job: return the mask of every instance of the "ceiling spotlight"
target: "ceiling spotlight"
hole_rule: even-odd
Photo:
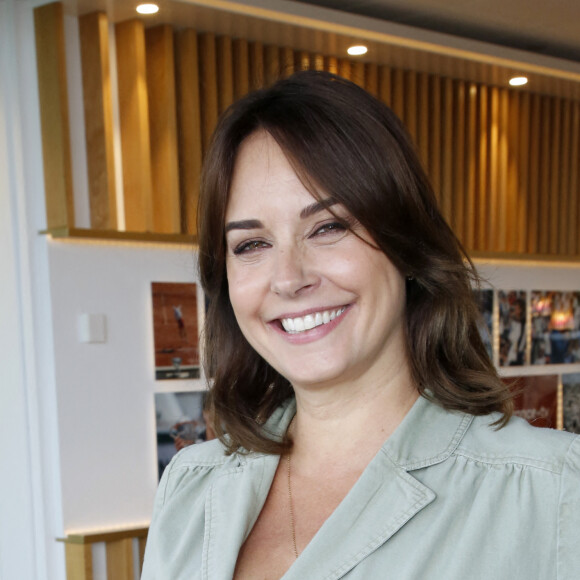
[[[159,9],[158,5],[151,3],[144,3],[146,4],[141,4],[137,6],[136,11],[141,14],[153,14],[158,13]]]
[[[356,45],[348,48],[347,51],[348,54],[353,56],[358,55],[362,55],[366,54],[368,50],[366,46],[360,45]]]
[[[514,77],[509,80],[509,84],[512,86],[520,86],[524,85],[528,83],[528,78],[523,76],[518,76],[520,77]]]

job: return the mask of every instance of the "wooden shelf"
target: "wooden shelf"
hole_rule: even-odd
[[[111,230],[99,230],[79,228],[72,228],[65,227],[61,228],[54,228],[42,231],[39,233],[50,235],[53,239],[60,240],[85,240],[127,242],[158,243],[182,245],[197,246],[197,237],[192,235],[180,234],[165,234],[149,232],[130,232]]]

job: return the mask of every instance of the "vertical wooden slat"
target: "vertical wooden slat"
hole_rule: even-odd
[[[125,539],[109,542],[106,545],[107,573],[107,580],[134,580],[133,559],[132,538],[125,538]]]
[[[454,161],[453,138],[454,117],[453,112],[453,81],[450,79],[445,79],[443,83],[442,106],[442,153],[441,157],[442,163],[441,188],[441,207],[442,213],[445,219],[450,225],[452,224],[453,182],[453,165]]]
[[[497,201],[497,213],[496,213],[498,224],[497,238],[495,248],[496,251],[506,251],[507,247],[508,194],[507,189],[508,147],[509,100],[508,97],[508,91],[502,88],[499,92],[499,107],[498,130],[499,141],[498,146],[498,178]]]
[[[324,59],[323,55],[319,54],[313,54],[311,55],[310,56],[310,69],[313,70],[320,71],[324,71]]]
[[[539,221],[540,172],[539,174],[540,162],[541,122],[541,99],[539,95],[535,94],[531,96],[530,117],[530,143],[529,164],[528,211],[527,220],[528,224],[527,247],[527,252],[533,254],[538,252],[540,232]]]
[[[487,227],[487,251],[497,251],[499,244],[499,210],[498,193],[500,185],[499,180],[499,156],[500,106],[499,89],[496,87],[490,87],[490,104],[488,121],[490,126],[489,133],[489,156],[488,201],[488,212],[486,218],[488,222]]]
[[[182,227],[182,232],[192,234],[196,231],[197,223],[197,210],[199,183],[201,173],[202,157],[201,122],[199,84],[198,34],[192,29],[185,29],[178,33],[176,39],[176,77],[179,129],[178,133],[179,141],[179,155]]]
[[[248,44],[245,39],[236,39],[233,43],[234,94],[234,98],[237,100],[249,92],[250,88],[249,71],[249,59]]]
[[[339,59],[338,66],[338,75],[345,78],[350,80],[351,78],[351,62],[347,59]]]
[[[418,78],[418,115],[417,138],[419,154],[424,167],[427,168],[429,161],[429,76],[425,73],[421,73]]]
[[[295,51],[295,70],[300,71],[309,70],[310,66],[310,54],[306,51]]]
[[[392,101],[391,106],[396,115],[402,120],[404,120],[405,111],[404,100],[404,71],[400,69],[393,69],[392,78]]]
[[[350,80],[358,85],[364,89],[365,83],[365,67],[364,62],[359,61],[355,61],[351,63],[351,73]]]
[[[551,98],[552,104],[551,108],[552,112],[550,160],[550,167],[549,213],[550,217],[549,224],[549,252],[552,254],[558,254],[558,244],[559,238],[558,233],[560,212],[559,214],[560,198],[560,152],[561,148],[560,144],[562,136],[561,127],[561,102],[559,98]]]
[[[125,223],[127,231],[151,231],[153,227],[151,160],[149,118],[146,78],[145,38],[143,21],[131,20],[118,23],[115,28],[118,80],[119,108],[124,190]]]
[[[551,140],[551,99],[548,97],[543,97],[541,103],[542,103],[541,112],[542,125],[540,147],[540,178],[539,201],[539,243],[538,250],[541,254],[545,254],[549,253],[550,203],[550,188],[551,182],[550,178]]]
[[[270,85],[277,81],[280,77],[280,50],[278,46],[270,45],[265,48],[265,79],[266,85]]]
[[[391,107],[392,99],[391,67],[385,66],[381,66],[379,72],[379,88],[378,86],[379,96],[380,100]]]
[[[452,200],[452,215],[451,224],[456,234],[463,243],[465,240],[465,181],[466,153],[465,149],[466,121],[465,98],[465,82],[456,80],[453,84],[453,173]]]
[[[365,89],[371,94],[376,97],[378,97],[378,65],[374,63],[365,63]]]
[[[256,41],[249,43],[249,54],[250,76],[250,85],[252,89],[257,89],[263,87],[265,78],[264,65],[264,51],[263,42]]]
[[[477,214],[475,228],[476,228],[475,245],[476,249],[483,251],[488,248],[487,228],[488,210],[488,175],[489,134],[488,111],[489,100],[488,99],[488,88],[484,85],[480,85],[478,89],[478,104],[477,121],[478,125],[477,160],[477,195],[476,208]]]
[[[44,181],[46,201],[47,228],[74,227],[74,210],[67,87],[63,4],[58,2],[34,8],[34,17],[42,145],[44,168]]]
[[[476,192],[477,158],[476,133],[477,127],[477,85],[470,83],[467,88],[466,99],[467,108],[466,117],[467,124],[466,145],[466,170],[465,193],[466,197],[465,202],[465,243],[467,248],[471,250],[475,248],[476,217]]]
[[[338,60],[336,57],[332,56],[327,56],[329,57],[325,57],[324,62],[325,70],[334,74],[338,74],[339,73],[338,64]]]
[[[168,24],[149,28],[146,32],[146,47],[147,81],[151,146],[151,168],[153,187],[153,224],[155,233],[179,233],[181,229],[180,214],[180,197],[177,134],[177,120],[175,86],[175,63],[173,38],[173,30]]]
[[[233,103],[234,97],[233,59],[232,52],[232,39],[228,36],[222,36],[217,39],[216,45],[217,51],[218,96],[218,109],[219,113],[223,112],[229,106]]]
[[[291,48],[287,47],[280,48],[280,64],[281,76],[285,77],[291,75],[295,71],[294,64],[294,52]]]
[[[65,549],[66,573],[67,580],[93,580],[92,544],[79,544],[65,542]]]
[[[413,71],[406,71],[404,75],[404,121],[414,143],[417,143],[417,74]]]
[[[520,98],[521,92],[516,90],[508,91],[508,106],[509,114],[507,120],[507,177],[506,194],[507,198],[506,207],[506,251],[512,253],[517,251],[518,245],[518,230],[519,194],[520,189],[519,184],[519,173],[520,147],[527,147],[527,144],[520,143]]]
[[[529,183],[529,166],[531,142],[530,137],[530,125],[531,103],[530,94],[524,92],[521,96],[519,122],[519,135],[518,174],[517,211],[516,225],[517,233],[517,252],[523,253],[527,252],[529,201],[530,194]]]
[[[571,128],[572,140],[571,138],[570,157],[569,205],[568,224],[568,255],[580,255],[580,183],[579,179],[580,151],[579,143],[580,139],[580,102],[574,102],[573,106]]]
[[[98,12],[82,16],[78,18],[81,54],[87,166],[90,209],[90,221],[92,229],[117,229],[117,214],[114,157],[112,101],[109,56],[108,23],[106,14]]]
[[[437,76],[432,76],[429,84],[430,104],[429,135],[430,144],[429,145],[429,174],[436,198],[441,204],[441,147],[442,115],[441,92],[441,77]]]
[[[569,203],[570,161],[569,152],[572,144],[571,127],[572,118],[571,103],[569,100],[562,101],[562,109],[560,147],[560,201],[558,221],[558,255],[568,255],[567,243],[568,239],[568,215],[570,210]]]
[[[213,33],[204,33],[199,35],[199,46],[200,90],[200,99],[202,115],[202,151],[205,152],[209,145],[210,139],[217,122],[218,116],[218,109],[216,55],[215,37]]]

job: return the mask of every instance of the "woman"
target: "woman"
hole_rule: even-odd
[[[211,394],[219,440],[182,451],[166,470],[157,495],[142,578],[285,579],[349,578],[354,579],[576,578],[580,567],[580,438],[536,429],[511,416],[511,395],[497,376],[479,336],[471,286],[477,274],[437,209],[435,199],[405,130],[391,111],[354,84],[324,72],[302,72],[238,101],[221,119],[205,164],[200,203],[199,255],[202,284],[210,300],[205,335],[206,372],[214,378]]]

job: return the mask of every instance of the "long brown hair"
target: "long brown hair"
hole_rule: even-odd
[[[479,283],[475,268],[438,209],[436,199],[404,126],[390,109],[355,84],[329,73],[304,70],[265,89],[251,93],[232,105],[221,118],[205,160],[199,206],[199,260],[201,281],[209,302],[204,333],[205,371],[213,380],[211,391],[217,431],[231,453],[239,448],[270,453],[282,452],[290,442],[270,439],[260,425],[292,392],[291,384],[255,352],[239,330],[229,299],[225,260],[225,214],[237,152],[244,139],[259,130],[268,132],[278,143],[308,190],[320,201],[322,192],[344,206],[369,233],[378,247],[408,279],[406,299],[407,347],[414,379],[421,394],[452,410],[459,410],[481,416],[499,410],[505,423],[511,414],[511,397],[489,358],[478,331],[479,310],[473,298],[472,283]]]

